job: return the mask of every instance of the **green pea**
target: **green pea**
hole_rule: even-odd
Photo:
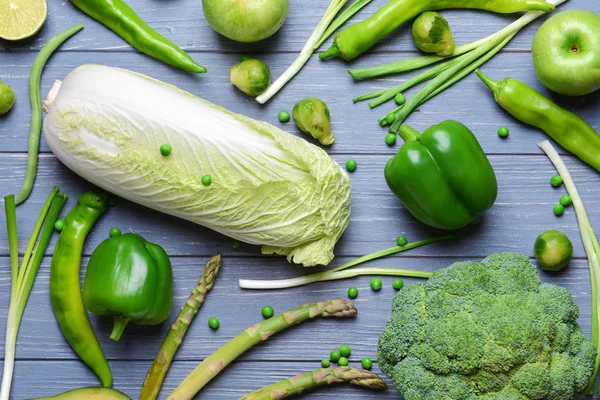
[[[395,97],[394,99],[397,105],[402,105],[406,103],[406,98],[402,93],[398,93]]]
[[[567,194],[562,196],[561,197],[559,203],[564,207],[568,207],[572,205],[572,201],[571,197]]]
[[[349,362],[347,358],[345,357],[340,357],[339,362],[338,360],[338,365],[341,366],[348,366]]]
[[[553,176],[552,178],[551,176],[550,182],[551,186],[556,187],[560,187],[563,183],[563,179],[559,176]]]
[[[366,370],[371,370],[372,366],[372,361],[370,358],[366,357],[362,359],[361,362],[362,367]]]
[[[266,319],[271,318],[274,314],[274,309],[270,306],[266,306],[262,308],[261,313],[262,311],[262,316]]]
[[[289,122],[291,117],[289,112],[285,110],[281,110],[278,114],[278,118],[281,123],[285,123]]]
[[[371,287],[373,291],[379,291],[382,287],[382,281],[381,279],[376,277],[376,278],[371,279],[370,284]]]
[[[330,360],[334,362],[338,362],[340,360],[341,356],[340,352],[336,350],[335,350],[330,353]]]
[[[350,287],[348,290],[348,297],[352,299],[356,298],[358,295],[358,289],[355,287]]]
[[[407,244],[407,240],[406,236],[398,236],[397,239],[397,245],[401,247],[405,246]]]
[[[395,145],[397,139],[397,135],[392,133],[390,133],[385,136],[385,141],[388,146],[392,146]]]
[[[342,357],[346,357],[346,358],[350,356],[351,352],[351,348],[347,345],[342,345],[339,350]]]
[[[208,321],[208,324],[211,329],[215,330],[219,328],[220,324],[219,320],[215,317],[211,317]]]
[[[114,227],[110,229],[109,234],[110,237],[113,237],[121,235],[121,232],[119,228]]]
[[[164,144],[160,146],[160,151],[161,155],[166,157],[170,155],[172,151],[172,146],[169,144]]]
[[[497,132],[499,137],[502,138],[507,138],[509,135],[509,130],[507,127],[503,126],[499,128]]]
[[[210,174],[206,174],[201,177],[201,182],[204,186],[208,186],[211,185],[212,181],[212,178]]]
[[[63,230],[64,226],[64,220],[59,219],[55,221],[54,228],[59,232]]]
[[[240,62],[243,62],[247,60],[252,59],[252,57],[246,54],[242,54],[241,56],[240,54]]]
[[[329,368],[331,364],[330,361],[331,360],[325,359],[324,358],[321,362],[321,366],[324,368]]]
[[[402,289],[402,288],[404,284],[402,280],[401,279],[397,279],[393,281],[393,285],[394,289],[398,290]]]
[[[231,242],[231,245],[232,249],[236,249],[240,248],[241,244],[238,240],[233,239]]]
[[[563,215],[564,211],[564,206],[561,204],[557,204],[553,206],[553,211],[556,216],[560,216]]]
[[[353,159],[349,159],[346,163],[346,168],[349,172],[353,172],[356,170],[357,166],[357,162],[354,160]]]

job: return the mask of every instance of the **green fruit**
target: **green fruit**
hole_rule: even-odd
[[[547,88],[563,95],[574,96],[585,95],[600,89],[600,15],[590,11],[582,10],[568,10],[557,14],[548,19],[537,32],[533,41],[532,50],[534,66],[539,79]]]
[[[13,107],[15,100],[14,92],[9,86],[2,82],[0,82],[0,115],[7,113]]]
[[[283,24],[287,16],[288,8],[288,0],[203,0],[202,3],[205,17],[214,30],[230,39],[240,42],[256,42],[267,38],[276,33]]]
[[[555,230],[548,230],[540,235],[536,240],[534,247],[535,256],[538,263],[543,270],[548,271],[558,271],[565,267],[568,264],[572,257],[573,251],[573,245],[567,236],[562,232]]]
[[[36,34],[42,28],[47,16],[47,5],[46,0],[0,0],[0,39],[14,41],[28,38]]]

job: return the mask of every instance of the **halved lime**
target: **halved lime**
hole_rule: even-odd
[[[47,14],[47,4],[46,0],[0,0],[0,39],[15,41],[31,37],[39,31],[46,20]]]

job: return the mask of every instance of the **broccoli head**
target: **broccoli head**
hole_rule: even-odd
[[[579,310],[568,291],[562,287],[542,283],[536,269],[527,256],[516,253],[498,253],[480,262],[461,262],[435,272],[427,283],[408,286],[397,294],[393,301],[391,318],[379,339],[379,360],[382,371],[390,377],[406,400],[471,400],[475,399],[496,400],[562,400],[571,399],[585,388],[593,372],[596,350],[583,334],[577,322]]]

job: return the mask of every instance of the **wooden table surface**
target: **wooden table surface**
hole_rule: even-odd
[[[329,104],[336,141],[327,151],[340,164],[353,157],[359,164],[352,176],[352,222],[337,246],[333,267],[360,255],[393,246],[398,235],[405,235],[413,241],[436,233],[411,217],[389,190],[383,178],[384,163],[398,150],[383,143],[385,133],[375,121],[392,107],[389,103],[375,110],[350,101],[356,95],[398,84],[410,74],[355,84],[345,71],[349,65],[337,60],[323,62],[314,56],[300,74],[264,107],[230,86],[227,72],[243,53],[250,53],[265,60],[276,77],[294,60],[330,1],[326,0],[291,0],[289,16],[279,33],[259,44],[237,44],[214,33],[204,19],[200,0],[130,0],[131,5],[149,24],[191,53],[192,57],[210,70],[206,75],[191,75],[138,53],[117,36],[76,9],[69,1],[49,0],[49,17],[41,32],[32,39],[14,44],[0,41],[0,79],[14,88],[18,100],[12,112],[0,118],[0,195],[18,192],[24,175],[29,124],[28,74],[37,51],[51,36],[75,24],[85,23],[85,29],[67,42],[48,62],[41,83],[43,97],[55,81],[83,63],[98,63],[130,69],[163,80],[227,108],[278,125],[277,112],[281,109],[291,110],[296,101],[313,95]],[[357,286],[360,292],[356,302],[360,313],[356,319],[314,321],[289,329],[243,355],[202,391],[202,399],[236,399],[247,392],[295,374],[316,369],[330,351],[346,343],[352,347],[351,365],[358,366],[363,356],[376,359],[377,339],[389,316],[393,294],[392,278],[383,278],[384,286],[378,294],[369,288],[370,277],[267,292],[239,290],[238,278],[282,278],[301,275],[310,271],[287,263],[284,258],[261,256],[258,247],[244,245],[234,251],[229,239],[199,226],[156,213],[123,200],[100,220],[85,245],[85,260],[113,226],[138,233],[164,247],[172,258],[176,295],[171,321],[188,294],[209,256],[221,251],[225,261],[215,286],[188,333],[161,391],[163,399],[200,361],[245,328],[261,320],[261,306],[272,305],[278,313],[303,303],[346,296],[348,287]],[[535,144],[547,137],[542,132],[522,125],[501,110],[476,76],[470,76],[414,112],[407,122],[419,130],[446,119],[458,119],[474,131],[495,168],[499,183],[498,201],[479,223],[463,232],[456,241],[431,245],[372,263],[376,266],[411,268],[432,271],[462,260],[478,260],[497,251],[519,251],[531,256],[535,236],[550,228],[566,232],[575,244],[575,258],[562,274],[542,274],[543,280],[567,287],[581,308],[580,325],[589,336],[591,322],[588,268],[572,207],[561,217],[554,217],[552,207],[566,190],[551,188],[549,179],[556,171]],[[59,331],[50,306],[48,278],[52,243],[44,260],[25,311],[18,340],[12,396],[16,399],[46,396],[77,387],[99,384],[93,373],[79,361]],[[147,370],[168,328],[168,323],[154,327],[129,326],[119,343],[108,340],[112,320],[90,316],[114,374],[114,386],[136,399]],[[600,93],[582,98],[564,98],[548,92],[535,77],[530,50],[532,37],[542,21],[535,21],[482,69],[493,78],[513,77],[530,84],[600,129]],[[17,209],[21,250],[51,187],[57,185],[70,196],[65,210],[73,206],[79,194],[93,187],[63,166],[42,141],[36,185],[29,200]],[[473,11],[444,11],[460,45],[494,33],[516,18]],[[568,154],[565,158],[583,198],[594,226],[600,231],[600,175]],[[406,28],[388,37],[351,66],[370,66],[418,55]],[[0,349],[4,343],[4,332],[9,300],[10,277],[7,238],[2,211],[0,235]],[[319,390],[304,396],[310,399],[353,398],[370,399],[399,398],[394,388],[380,395],[349,387]],[[570,0],[559,9],[579,8],[600,12],[598,0]],[[355,17],[355,21],[366,18],[387,0],[376,0]],[[211,315],[219,318],[222,326],[214,332],[206,324]],[[506,141],[497,137],[496,128],[506,125],[511,133]],[[292,122],[282,128],[301,136]]]

